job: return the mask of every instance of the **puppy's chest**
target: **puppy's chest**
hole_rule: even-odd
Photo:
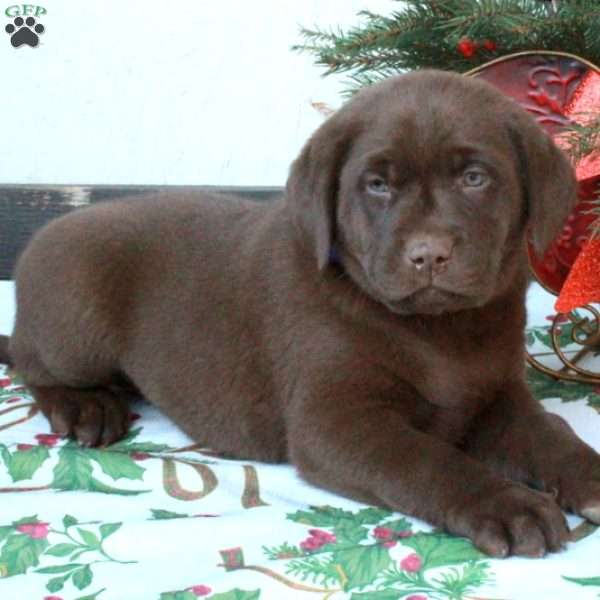
[[[413,373],[414,377],[412,383],[418,392],[423,404],[421,412],[423,416],[421,427],[428,432],[451,442],[458,442],[466,433],[473,418],[494,399],[502,385],[503,370],[493,356],[484,357],[475,353],[433,353],[427,358],[414,364],[417,368]]]
[[[459,357],[447,356],[434,356],[433,359],[422,362],[414,382],[417,389],[422,396],[435,406],[442,408],[458,408],[466,404],[470,404],[480,396],[493,391],[497,387],[499,379],[498,366],[495,370],[492,364],[487,365],[480,360],[470,360]]]

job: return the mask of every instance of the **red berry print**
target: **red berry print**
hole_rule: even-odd
[[[403,538],[410,537],[412,534],[411,530],[397,531],[387,527],[378,526],[374,528],[372,535],[386,548],[392,548],[397,544],[397,540]]]
[[[140,452],[132,452],[130,455],[133,460],[138,461],[146,460],[152,457],[148,453]]]
[[[328,532],[322,530],[314,529],[309,530],[309,534],[314,537],[321,541],[323,544],[328,543],[336,543],[336,536]]]
[[[400,563],[400,567],[404,570],[408,572],[416,572],[420,570],[422,566],[422,561],[420,557],[416,553],[412,553],[403,559]]]
[[[311,529],[309,532],[310,536],[299,544],[300,548],[305,552],[313,552],[318,550],[326,544],[331,544],[336,543],[337,540],[335,535],[325,531],[317,529]]]
[[[48,523],[40,522],[41,523],[22,524],[17,526],[16,529],[20,532],[28,536],[33,539],[43,539],[47,537],[49,524]]]
[[[5,388],[3,387],[8,387],[11,383],[11,382],[10,378],[0,378],[0,387]]]
[[[206,596],[212,592],[211,588],[205,585],[196,585],[186,589],[191,592],[198,597],[202,596]]]
[[[384,540],[388,540],[394,537],[394,532],[392,529],[384,527],[377,527],[373,530],[373,534],[376,539]]]
[[[48,447],[54,447],[59,440],[60,440],[60,436],[56,434],[37,434],[35,437],[39,444]]]
[[[36,447],[35,445],[23,443],[24,444],[17,444],[17,450],[20,451],[26,451]]]

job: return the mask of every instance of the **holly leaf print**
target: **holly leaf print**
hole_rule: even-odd
[[[0,565],[2,565],[2,571],[5,576],[11,576],[25,573],[30,568],[38,565],[40,557],[50,543],[44,538],[36,539],[26,534],[15,533],[7,538],[0,554]]]
[[[346,590],[363,587],[373,583],[381,571],[385,570],[392,563],[388,550],[379,544],[365,546],[357,546],[353,548],[343,549],[335,552],[335,561],[341,568],[346,577],[344,588]]]
[[[600,577],[579,578],[575,578],[564,576],[563,575],[563,579],[577,584],[583,586],[595,586],[600,587]]]
[[[236,588],[236,589],[223,593],[218,593],[211,596],[209,600],[258,600],[260,596],[260,590],[248,591],[241,590]],[[196,597],[193,598],[196,600]]]
[[[148,492],[150,490],[130,490],[120,489],[107,485],[93,477],[92,459],[98,460],[98,455],[101,451],[82,448],[77,443],[70,441],[58,450],[59,460],[53,471],[54,477],[51,487],[55,489],[68,490],[85,490],[124,495],[135,495]],[[138,471],[131,469],[131,464],[124,467],[120,462],[115,463],[108,459],[109,467],[106,461],[102,463],[109,473],[122,476],[124,471],[137,477]]]
[[[96,461],[99,465],[104,473],[109,476],[114,480],[122,478],[142,480],[145,469],[141,467],[127,454],[119,452],[113,452],[106,450],[87,449],[87,453],[90,459]]]
[[[353,593],[350,598],[350,600],[397,600],[402,597],[402,593],[398,590],[388,589],[386,590],[374,591],[370,592],[358,593]]]
[[[439,567],[452,565],[472,561],[480,560],[486,556],[476,549],[470,541],[464,538],[455,537],[439,533],[417,533],[410,537],[402,539],[402,545],[413,549],[421,557],[423,568],[428,569]]]
[[[197,600],[197,596],[193,593],[189,591],[179,591],[175,592],[167,592],[161,593],[159,600]]]
[[[155,520],[174,519],[185,518],[189,518],[190,516],[189,514],[173,512],[168,510],[160,509],[150,509],[152,514],[152,519]]]
[[[530,366],[528,366],[526,373],[528,386],[536,400],[542,400],[548,398],[560,398],[563,402],[576,401],[587,399],[589,405],[593,406],[600,403],[600,395],[595,392],[595,388],[591,385],[582,383],[563,381],[558,381]]]
[[[159,444],[152,442],[138,442],[133,440],[141,433],[143,427],[137,427],[129,431],[126,437],[113,444],[107,448],[111,451],[126,453],[138,452],[153,453],[167,452],[175,449],[170,446],[165,444]]]
[[[309,511],[304,511],[300,510],[294,513],[290,513],[286,515],[287,519],[300,523],[317,527],[334,527],[344,521],[351,521],[358,525],[369,525],[376,524],[383,519],[390,516],[392,513],[386,510],[374,508],[361,509],[357,513],[329,506],[312,506]]]
[[[3,452],[3,458],[11,478],[14,482],[31,479],[39,467],[49,458],[50,454],[48,448],[43,445],[39,445],[23,450],[18,450],[13,453]]]

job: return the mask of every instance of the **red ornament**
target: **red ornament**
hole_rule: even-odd
[[[466,58],[471,58],[476,52],[477,47],[475,43],[471,39],[467,38],[463,38],[457,45],[457,50]]]
[[[487,39],[482,44],[485,49],[491,52],[495,51],[497,49],[497,45],[495,41]]]
[[[589,303],[600,301],[600,239],[591,239],[585,244],[574,263],[557,300],[554,307],[558,312],[565,313]]]

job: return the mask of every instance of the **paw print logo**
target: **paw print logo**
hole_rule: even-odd
[[[44,26],[40,23],[36,24],[36,20],[30,16],[25,20],[21,17],[16,17],[13,22],[13,24],[6,25],[5,29],[6,33],[10,35],[11,44],[16,48],[25,44],[35,48],[39,42],[39,34],[42,34],[45,30]]]

